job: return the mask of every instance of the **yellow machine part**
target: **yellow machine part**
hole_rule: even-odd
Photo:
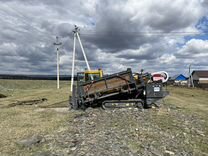
[[[97,69],[99,70],[86,70],[84,73],[85,81],[91,80],[90,79],[90,78],[92,75],[94,79],[102,78],[103,76],[103,70],[101,69]]]

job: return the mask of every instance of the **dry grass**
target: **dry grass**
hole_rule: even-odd
[[[2,109],[0,115],[1,120],[0,123],[0,140],[1,138],[0,147],[0,151],[5,154],[11,155],[18,155],[18,154],[23,152],[22,150],[18,148],[16,142],[21,139],[29,137],[33,135],[45,135],[49,133],[52,133],[63,127],[66,121],[70,120],[71,116],[68,112],[64,113],[60,113],[52,110],[47,110],[43,112],[34,111],[34,108],[27,108],[21,107],[23,108],[14,108]],[[23,151],[26,152],[28,151]]]
[[[165,124],[162,120],[158,120],[158,124],[162,125],[163,128],[169,127],[171,130],[175,131],[182,130],[184,122],[183,121],[186,116],[192,116],[197,120],[193,123],[189,125],[191,131],[195,126],[195,130],[200,128],[203,132],[200,137],[196,135],[199,132],[196,132],[193,134],[186,136],[189,137],[193,144],[192,146],[192,150],[194,149],[197,154],[199,151],[205,155],[207,155],[208,151],[208,144],[207,140],[208,132],[208,91],[206,90],[199,89],[195,88],[185,88],[173,87],[169,87],[170,92],[171,92],[170,96],[166,98],[166,104],[169,106],[176,107],[173,109],[180,109],[181,115],[185,115],[179,120],[177,120],[167,115],[164,115],[165,120],[163,121],[170,120],[170,121]],[[179,127],[174,126],[179,124]],[[167,123],[173,123],[173,125],[169,124]]]
[[[169,95],[166,99],[166,102],[170,105],[174,105],[189,112],[204,116],[207,120],[208,118],[208,91],[200,89],[194,88],[187,88],[173,87],[169,87],[168,90],[170,90],[170,97]]]
[[[66,122],[70,120],[71,116],[67,111],[69,92],[69,87],[70,83],[66,81],[61,81],[61,89],[59,90],[56,89],[56,81],[44,81],[22,80],[0,80],[0,93],[9,96],[6,98],[1,98],[0,101],[0,149],[0,155],[27,155],[31,152],[28,150],[22,149],[17,146],[16,142],[21,139],[34,135],[44,135],[55,132],[61,128],[66,127]],[[23,101],[40,99],[44,98],[48,99],[42,103],[34,105],[26,106],[5,107],[17,101]],[[46,107],[66,107],[65,111],[58,111],[58,109],[50,109]],[[40,107],[47,108],[45,109],[40,109]]]
[[[35,80],[0,80],[0,93],[5,95],[8,96],[6,99],[2,98],[1,100],[0,98],[0,106],[4,106],[13,103],[17,101],[22,101],[39,99],[44,98],[48,99],[47,101],[43,103],[43,106],[47,106],[52,104],[67,103],[70,92],[69,90],[70,88],[70,82],[65,81],[61,81],[61,89],[59,90],[56,89],[56,81],[49,81],[41,80],[43,81]]]

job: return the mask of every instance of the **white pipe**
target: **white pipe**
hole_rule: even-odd
[[[87,59],[86,54],[85,52],[80,38],[78,32],[76,33],[77,35],[78,41],[79,41],[82,52],[86,63],[87,67],[89,71],[91,70]],[[90,74],[91,80],[93,80],[93,76],[91,75]]]
[[[71,81],[71,92],[73,92],[73,88],[74,78],[74,70],[75,58],[75,54],[76,40],[76,33],[74,33],[74,39],[73,52],[72,64],[72,68]]]

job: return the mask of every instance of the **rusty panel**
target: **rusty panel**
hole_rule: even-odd
[[[105,81],[103,81],[105,80],[101,81],[91,84],[87,84],[89,85],[84,86],[84,92],[87,92],[88,90],[88,93],[94,92],[98,92],[102,90],[106,89]]]
[[[102,92],[108,90],[106,89],[120,88],[118,87],[123,86],[127,84],[127,83],[129,83],[124,80],[123,79],[129,80],[130,82],[130,77],[127,73],[126,75],[118,75],[124,79],[118,78],[120,77],[114,77],[111,79],[107,79],[105,84],[105,79],[104,79],[101,81],[94,82],[93,84],[89,84],[85,86],[84,87],[84,92],[87,92],[88,90],[88,94],[91,94],[97,92]],[[107,87],[106,85],[107,82]]]

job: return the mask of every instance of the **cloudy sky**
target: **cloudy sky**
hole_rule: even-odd
[[[61,74],[71,74],[71,69],[73,42],[73,33],[74,25],[80,26],[80,36],[92,69],[102,68],[106,74],[124,70],[129,67],[138,73],[141,69],[150,72],[165,70],[172,75],[179,73],[188,74],[188,67],[191,63],[193,69],[208,69],[208,0],[108,0],[11,0],[0,0],[0,74],[56,74],[56,54],[54,44],[55,36],[59,36],[62,43],[60,56],[61,70]],[[77,43],[76,71],[84,70],[86,67],[79,45]]]

